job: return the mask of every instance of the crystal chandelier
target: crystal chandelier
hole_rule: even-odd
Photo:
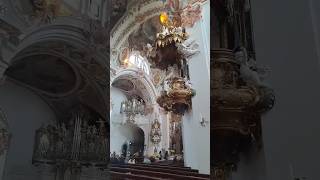
[[[121,114],[125,114],[128,117],[127,122],[128,123],[135,123],[135,116],[139,114],[142,115],[145,113],[145,106],[143,100],[141,99],[131,98],[133,99],[126,100],[122,102],[121,103],[120,112]]]

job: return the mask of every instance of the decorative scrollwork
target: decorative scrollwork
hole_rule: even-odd
[[[152,123],[151,128],[151,134],[150,132],[151,141],[155,144],[159,144],[161,141],[161,125],[159,121],[157,120],[159,119],[154,119],[156,120]]]
[[[231,169],[220,164],[231,164],[235,168],[239,160],[239,154],[254,146],[260,148],[262,143],[261,140],[261,114],[269,110],[273,107],[275,100],[274,91],[262,83],[254,67],[248,64],[248,58],[244,55],[246,51],[245,49],[241,49],[241,54],[227,49],[214,49],[212,53],[212,59],[211,63],[213,76],[211,80],[212,102],[213,113],[214,119],[211,127],[214,141],[214,147],[213,152],[216,163],[213,167],[213,171],[214,179],[225,180],[231,171]]]
[[[185,82],[182,78],[174,77],[170,83],[170,87],[167,91],[163,91],[162,95],[158,97],[157,102],[159,105],[167,111],[176,113],[177,114],[183,114],[188,110],[191,108],[191,99],[195,94],[194,90],[187,86]]]
[[[97,166],[106,166],[108,162],[109,155],[108,148],[107,131],[105,126],[105,122],[100,120],[93,124],[88,124],[89,120],[84,116],[80,114],[76,114],[71,120],[69,125],[62,123],[61,125],[55,126],[50,125],[46,127],[42,126],[41,128],[36,131],[36,135],[35,148],[33,158],[33,163],[36,164],[43,163],[56,164],[61,161],[80,162],[81,165],[95,164]]]

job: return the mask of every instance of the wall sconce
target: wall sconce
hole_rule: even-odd
[[[201,115],[200,121],[200,125],[203,127],[207,127],[205,126],[210,122],[208,121]]]

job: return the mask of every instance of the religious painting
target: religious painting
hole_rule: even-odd
[[[150,132],[151,141],[155,144],[157,144],[161,142],[161,126],[160,122],[156,119],[151,126],[151,134]]]

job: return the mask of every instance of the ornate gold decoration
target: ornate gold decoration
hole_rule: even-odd
[[[189,87],[185,84],[185,82],[182,78],[178,77],[174,78],[173,78],[170,84],[170,88],[169,91],[165,92],[157,99],[157,103],[163,108],[167,111],[176,113],[177,114],[184,114],[187,110],[191,108],[191,99],[194,95],[194,91]]]
[[[240,1],[236,4],[230,1],[216,0],[212,0],[212,7],[215,13],[212,18],[216,28],[213,28],[211,34],[214,34],[214,48],[211,53],[211,59],[210,63],[211,69],[211,106],[212,113],[211,132],[212,146],[211,163],[214,179],[221,180],[227,179],[231,172],[236,170],[237,165],[240,160],[240,153],[249,153],[254,148],[259,150],[262,145],[261,115],[269,110],[273,107],[275,100],[274,91],[261,81],[264,78],[261,70],[266,70],[257,66],[255,57],[252,26],[252,19],[250,15],[250,1]]]
[[[160,23],[164,26],[169,26],[169,18],[167,13],[166,12],[162,12],[161,14],[160,12],[159,20],[160,18]]]
[[[230,172],[224,170],[221,166],[221,164],[228,164],[228,166],[232,167],[236,166],[239,159],[239,153],[244,151],[253,145],[257,147],[261,147],[261,113],[266,111],[273,107],[274,99],[273,91],[272,91],[266,87],[245,82],[241,76],[240,67],[241,66],[236,60],[232,51],[227,49],[214,49],[211,54],[212,56],[211,65],[212,71],[211,80],[212,94],[211,98],[214,119],[213,120],[211,129],[214,141],[213,148],[213,156],[214,160],[213,169],[217,179],[222,180],[226,179],[225,174]]]
[[[120,64],[126,67],[128,66],[129,62],[130,49],[128,48],[124,48],[119,55]]]
[[[181,43],[187,39],[188,37],[187,33],[186,33],[184,28],[180,27],[168,26],[163,26],[161,32],[157,34],[156,38],[156,47],[160,48],[171,44],[174,43]]]
[[[172,43],[180,43],[184,41],[188,38],[188,36],[184,29],[179,22],[181,22],[181,14],[179,8],[180,8],[179,1],[174,1],[176,2],[168,3],[167,6],[172,6],[173,12],[170,13],[172,13],[171,18],[169,16],[167,12],[161,12],[159,18],[159,20],[163,27],[162,26],[162,31],[159,33],[157,33],[156,40],[156,47],[163,47]]]
[[[162,26],[161,32],[157,33],[155,42],[155,46],[154,50],[156,51],[155,56],[151,58],[151,62],[153,66],[160,69],[165,70],[169,73],[170,78],[166,78],[164,81],[168,80],[170,81],[164,82],[164,86],[169,85],[169,90],[165,86],[161,96],[157,100],[158,104],[167,111],[182,115],[191,108],[191,98],[195,95],[194,91],[190,86],[186,85],[188,78],[189,80],[188,64],[186,60],[187,55],[185,54],[190,52],[188,51],[183,51],[186,47],[183,43],[188,39],[188,35],[185,30],[185,27],[182,26],[182,22],[181,13],[183,10],[179,1],[180,0],[169,0],[166,5],[168,12],[162,12],[159,17],[160,22]],[[169,68],[175,69],[172,72],[168,71]],[[173,75],[175,70],[178,75]]]

